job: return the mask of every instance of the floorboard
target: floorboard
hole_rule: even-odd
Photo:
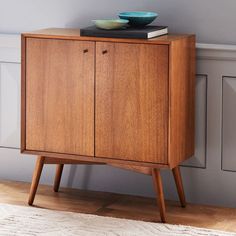
[[[160,222],[159,214],[155,199],[149,198],[117,194],[82,190],[64,188],[60,188],[59,192],[55,193],[53,190],[53,186],[40,185],[35,200],[35,207],[45,208],[49,209],[94,214],[104,216],[108,216],[154,222]],[[181,208],[178,202],[167,201],[167,222],[173,224],[180,224],[229,231],[236,232],[236,209],[188,204],[186,208]],[[30,184],[21,182],[4,181],[0,181],[0,203],[4,203],[20,205],[27,205],[27,202]]]

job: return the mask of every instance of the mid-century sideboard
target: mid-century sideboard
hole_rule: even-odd
[[[160,209],[161,221],[166,222],[165,206],[160,169],[172,169],[181,203],[185,207],[185,197],[180,173],[179,164],[194,154],[194,108],[195,86],[195,35],[167,35],[147,40],[143,39],[129,39],[86,37],[80,36],[80,29],[48,29],[22,34],[22,72],[21,149],[22,153],[34,154],[38,156],[29,197],[29,205],[33,204],[42,169],[44,164],[57,164],[54,186],[54,190],[58,191],[64,164],[104,164],[152,175]]]

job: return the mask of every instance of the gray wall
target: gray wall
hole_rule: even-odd
[[[90,24],[90,20],[103,17],[115,17],[117,12],[128,10],[149,10],[158,12],[160,16],[155,23],[168,25],[171,31],[175,32],[196,33],[198,42],[211,43],[236,44],[236,33],[235,29],[236,16],[235,12],[236,6],[236,1],[234,0],[146,0],[73,0],[0,0],[0,33],[13,33],[37,29],[47,27],[81,27]]]

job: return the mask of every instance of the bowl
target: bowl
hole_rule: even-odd
[[[122,19],[130,20],[129,21],[129,25],[138,27],[139,26],[144,26],[149,24],[155,20],[158,15],[157,13],[153,12],[148,12],[134,11],[132,12],[123,12],[119,13],[119,17]]]
[[[130,21],[126,19],[106,19],[104,20],[93,20],[93,22],[97,28],[109,30],[114,29],[118,29],[122,28],[127,25],[127,23]]]

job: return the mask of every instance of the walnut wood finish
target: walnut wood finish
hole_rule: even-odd
[[[96,157],[96,162],[107,163],[124,164],[123,160],[129,165],[139,165],[160,168],[173,168],[193,154],[194,140],[194,90],[195,56],[195,37],[190,35],[170,35],[157,38],[150,40],[116,39],[112,39],[81,37],[78,30],[66,29],[48,29],[33,33],[23,34],[22,41],[22,130],[21,151],[25,153],[40,155],[65,159],[94,162],[94,155],[83,155],[78,151],[83,151],[81,146],[90,147],[89,154],[91,154],[93,144],[94,144],[92,135],[87,136],[88,139],[83,139],[79,137],[78,132],[74,135],[81,141],[73,145],[73,139],[66,151],[66,143],[68,139],[57,135],[55,139],[49,140],[51,143],[51,150],[48,149],[49,142],[42,138],[44,135],[47,139],[48,132],[36,138],[35,132],[30,133],[35,139],[33,144],[41,144],[41,150],[38,148],[33,149],[27,148],[25,144],[27,139],[26,130],[30,130],[31,125],[26,123],[27,115],[27,97],[33,97],[40,104],[39,109],[31,110],[32,115],[40,112],[36,110],[42,110],[42,104],[32,91],[30,95],[26,90],[26,65],[29,61],[26,53],[27,49],[27,41],[31,40],[48,41],[59,41],[63,44],[83,43],[102,44],[106,44],[105,41],[113,42],[120,45],[122,43],[126,49],[133,45],[143,49],[147,46],[154,47],[167,47],[169,52],[168,59],[168,71],[169,75],[168,82],[168,103],[167,107],[168,123],[168,136],[167,151],[168,157],[159,156],[159,162],[149,159],[148,156],[139,158],[134,156],[132,161],[125,157],[112,157],[106,158],[102,157]],[[80,109],[80,115],[86,113],[92,119],[92,115],[87,111],[88,106],[85,106],[85,112]],[[93,71],[93,64],[95,60],[95,55],[93,55],[92,63],[87,70]],[[86,126],[91,132],[93,124],[90,125],[87,119]],[[130,63],[131,67],[134,63],[132,59],[126,64],[122,62],[127,68]],[[138,147],[148,154],[149,147]],[[151,106],[153,111],[148,113],[152,116],[156,111],[155,106]],[[137,58],[143,60],[138,56],[148,54],[143,51],[138,53]],[[147,67],[147,63],[142,63],[139,68],[142,72],[142,67]],[[144,131],[150,130],[149,124],[145,124]],[[69,130],[65,125],[65,133],[68,138]],[[51,66],[46,64],[51,60],[45,60],[45,64],[46,68]],[[109,58],[111,54],[106,53],[102,55]],[[39,131],[43,134],[45,127]],[[139,89],[139,91],[145,91],[145,85],[143,89]],[[51,113],[46,110],[42,116],[47,113]],[[121,120],[121,115],[115,120]],[[142,117],[148,117],[148,115],[142,114]],[[137,138],[141,140],[144,134]],[[28,137],[29,143],[33,140]],[[129,143],[137,142],[135,139]],[[129,51],[124,52],[129,56]],[[53,54],[48,57],[53,59]],[[58,113],[63,114],[63,109]],[[59,115],[56,120],[61,120]],[[57,148],[59,144],[62,144],[59,149]],[[37,92],[40,96],[40,88]],[[142,97],[138,93],[136,97]],[[130,149],[122,151],[130,152]],[[34,60],[32,57],[32,63],[35,64]],[[43,91],[43,86],[39,86]],[[91,93],[91,97],[96,95]],[[45,107],[49,107],[46,102]],[[94,108],[95,114],[95,118],[97,114]],[[152,53],[149,53],[152,59]],[[63,124],[60,128],[63,130]],[[100,132],[98,127],[96,131]],[[86,100],[91,106],[93,105]],[[74,112],[71,117],[75,116]],[[120,58],[124,59],[120,54]],[[163,103],[167,102],[164,99]],[[38,124],[43,126],[43,123]],[[84,130],[80,132],[84,133]]]
[[[96,162],[92,162],[84,161],[76,160],[64,159],[60,158],[46,157],[45,162],[45,164],[75,164],[88,165],[92,164],[97,165],[104,165],[105,163]]]
[[[80,156],[71,154],[57,153],[40,151],[30,150],[23,150],[22,152],[26,154],[37,155],[41,155],[46,156],[52,158],[56,158],[60,160],[77,161],[93,163],[110,164],[121,164],[139,166],[143,166],[147,167],[158,168],[169,169],[169,165],[167,164],[150,163],[146,162],[134,161],[125,160],[109,158],[103,158],[97,157],[95,158],[91,156]]]
[[[178,41],[174,41],[170,46],[170,57],[169,61],[170,65],[169,70],[169,92],[170,96],[169,103],[169,145],[168,143],[169,151],[169,160],[170,168],[175,167],[185,160],[190,157],[194,154],[194,132],[195,102],[195,37],[192,36]]]
[[[57,164],[55,177],[54,182],[54,191],[57,192],[58,192],[61,180],[63,170],[64,166],[64,164]]]
[[[66,40],[41,39],[27,38],[26,43],[26,117],[26,150],[38,150],[50,152],[68,153],[73,154],[94,156],[94,46],[94,42],[81,42]],[[88,52],[83,52],[86,48]]]
[[[167,143],[168,111],[168,46],[136,44],[112,43],[106,43],[98,42],[96,45],[96,100],[95,152],[95,156],[145,162],[149,162],[167,164]]]
[[[64,164],[107,164],[145,174],[152,174],[155,187],[157,192],[162,222],[166,222],[164,197],[160,173],[160,168],[171,168],[173,172],[182,206],[186,205],[180,171],[177,165],[194,154],[194,123],[195,71],[195,37],[191,35],[168,35],[148,40],[138,39],[117,39],[86,37],[81,37],[79,30],[67,29],[48,29],[22,35],[22,63],[21,152],[40,155],[36,165],[29,200],[29,205],[33,203],[41,172],[44,164],[58,164],[55,180],[54,189],[58,190]]]
[[[186,203],[184,191],[184,187],[183,186],[181,174],[179,166],[178,166],[173,169],[172,170],[176,185],[179,197],[181,204],[182,207],[186,207]]]
[[[153,181],[155,189],[157,193],[157,200],[160,210],[160,214],[161,220],[164,224],[166,221],[166,215],[165,202],[163,189],[161,176],[160,174],[160,170],[158,169],[153,169],[152,172]]]
[[[38,186],[40,178],[42,171],[44,165],[45,157],[41,156],[39,156],[36,163],[35,169],[34,171],[31,185],[30,190],[28,202],[29,205],[32,205],[34,201],[35,196]]]
[[[93,162],[89,162],[77,160],[73,160],[63,159],[54,158],[46,157],[44,163],[45,164],[56,164],[57,166],[56,174],[55,179],[55,182],[58,182],[56,181],[57,177],[56,176],[61,175],[62,170],[63,172],[63,167],[61,167],[65,164],[73,164],[88,165],[92,165],[90,164],[97,165],[107,165],[105,164],[107,163]],[[150,167],[140,166],[136,166],[121,164],[109,163],[106,164],[114,167],[133,171],[144,174],[149,175],[153,174],[152,173],[152,169]]]
[[[112,164],[108,164],[110,165],[114,167],[115,167],[128,170],[144,174],[148,175],[152,175],[152,168],[148,167],[138,166],[126,165]]]
[[[22,34],[21,39],[21,152],[23,152],[26,148],[26,132],[25,134],[26,126],[26,87],[26,77],[25,79],[26,71],[26,39]]]

